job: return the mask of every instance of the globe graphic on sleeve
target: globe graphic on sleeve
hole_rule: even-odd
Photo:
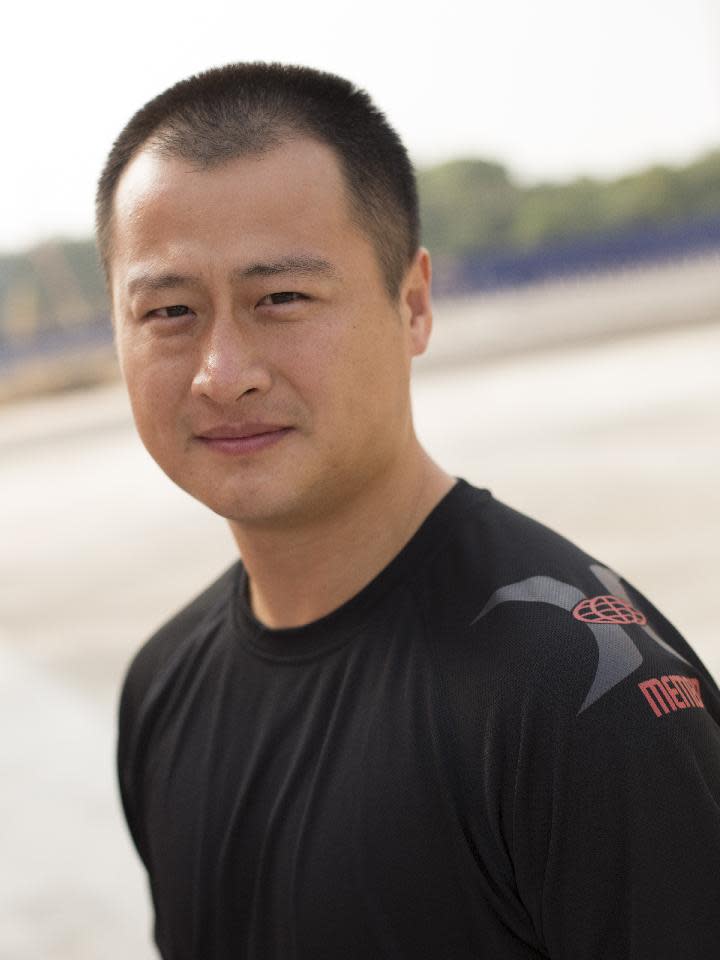
[[[612,595],[601,595],[584,599],[573,608],[572,613],[573,617],[581,622],[592,623],[636,624],[643,625],[647,624],[647,619],[644,614],[622,599]]]

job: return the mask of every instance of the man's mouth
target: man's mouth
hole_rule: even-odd
[[[221,424],[199,431],[194,438],[212,451],[233,455],[247,454],[262,450],[279,442],[291,432],[294,428],[276,424],[257,422],[239,424]]]

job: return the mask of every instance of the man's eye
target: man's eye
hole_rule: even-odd
[[[260,300],[259,305],[276,305],[295,302],[307,299],[303,294],[293,291],[285,291],[267,295]]]
[[[183,317],[189,315],[191,311],[186,305],[173,305],[164,308],[160,308],[150,311],[149,316],[156,316],[162,318],[168,318]]]

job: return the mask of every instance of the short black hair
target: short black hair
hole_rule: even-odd
[[[96,233],[101,259],[108,277],[112,250],[112,221],[114,196],[121,174],[140,149],[150,144],[166,155],[183,158],[205,169],[241,156],[261,154],[299,134],[316,139],[335,150],[346,180],[353,217],[373,244],[389,295],[396,298],[403,277],[418,248],[420,231],[416,180],[412,164],[400,139],[366,92],[339,76],[305,67],[275,63],[254,62],[229,64],[185,78],[148,102],[131,118],[114,143],[100,177],[96,197]]]

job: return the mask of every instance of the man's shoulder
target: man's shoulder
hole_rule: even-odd
[[[448,663],[459,662],[462,676],[481,677],[486,690],[492,687],[512,692],[512,700],[518,707],[527,697],[547,705],[564,703],[569,718],[583,714],[598,702],[607,703],[612,691],[628,691],[631,680],[669,673],[708,677],[696,654],[665,616],[628,580],[557,531],[492,497],[481,502],[475,498],[458,522],[444,550],[436,556],[430,580],[422,586],[430,632],[442,639],[442,653]]]
[[[503,685],[534,683],[538,659],[551,662],[561,656],[580,624],[571,614],[581,598],[595,595],[603,589],[593,570],[600,567],[595,558],[555,530],[488,493],[466,485],[462,494],[462,509],[458,509],[449,528],[443,548],[436,553],[415,594],[424,607],[429,636],[440,639],[442,656],[450,663],[456,655],[468,670]]]
[[[430,574],[435,581],[447,581],[437,596],[463,591],[472,596],[473,602],[512,582],[533,577],[545,577],[572,581],[579,587],[590,587],[592,583],[592,568],[597,562],[595,558],[571,540],[544,523],[497,499],[489,492],[464,484],[463,496],[457,498],[458,508],[443,550],[437,552]]]
[[[184,658],[191,647],[209,634],[228,613],[230,600],[238,582],[240,564],[236,562],[226,570],[201,592],[160,626],[143,644],[135,654],[126,671],[123,686],[123,700],[141,698],[154,682],[172,669],[173,665]]]

